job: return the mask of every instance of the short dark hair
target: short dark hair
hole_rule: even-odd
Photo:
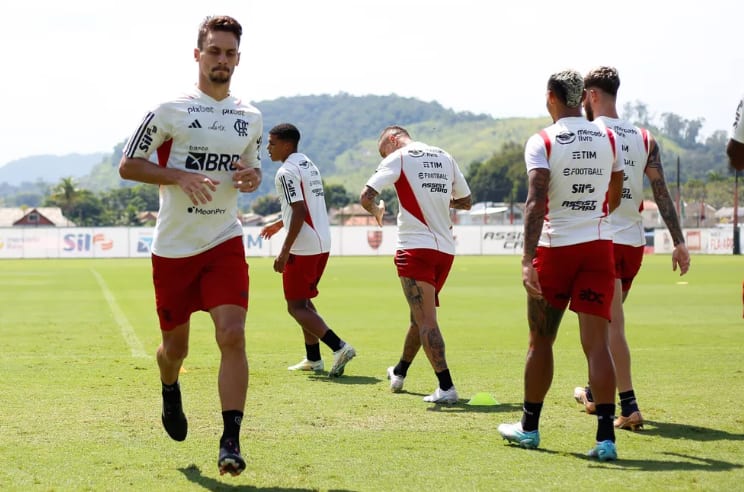
[[[299,130],[293,124],[287,123],[282,123],[273,127],[269,132],[270,135],[276,136],[279,140],[293,143],[296,147],[299,142],[301,137]]]
[[[396,125],[391,125],[382,130],[381,134],[378,138],[378,143],[382,140],[385,134],[389,132],[395,135],[404,135],[410,138],[409,132],[404,128],[400,126]]]
[[[209,16],[204,19],[199,28],[197,42],[197,48],[201,51],[204,47],[204,42],[209,32],[220,31],[233,33],[236,37],[239,46],[242,34],[242,26],[237,20],[229,16]]]
[[[589,71],[584,78],[584,84],[586,88],[592,87],[601,89],[604,92],[616,98],[620,84],[620,80],[618,72],[614,67],[602,66]]]
[[[584,93],[584,86],[583,79],[577,71],[573,70],[565,70],[552,74],[549,78],[547,88],[556,95],[563,104],[570,108],[578,108],[581,104]]]

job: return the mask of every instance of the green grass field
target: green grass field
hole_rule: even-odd
[[[498,423],[516,421],[521,415],[523,361],[526,349],[525,299],[517,256],[511,257],[458,257],[442,295],[439,319],[446,341],[448,361],[461,398],[459,405],[439,408],[420,400],[437,386],[423,351],[412,366],[402,394],[390,394],[384,370],[398,360],[409,315],[390,258],[331,258],[316,305],[330,326],[359,351],[339,381],[285,370],[305,355],[300,331],[286,312],[279,275],[271,270],[271,259],[250,259],[251,293],[247,330],[251,378],[241,443],[249,465],[241,477],[219,477],[216,462],[221,423],[216,388],[218,353],[210,320],[205,313],[194,314],[190,352],[181,380],[190,428],[186,442],[171,442],[160,425],[160,385],[153,355],[159,339],[148,260],[5,260],[0,262],[0,490],[401,490],[734,490],[744,482],[744,326],[740,294],[744,259],[737,257],[694,256],[691,272],[683,278],[672,272],[669,256],[648,256],[626,304],[627,330],[633,354],[635,388],[647,425],[643,433],[618,432],[619,461],[601,465],[583,456],[592,447],[596,422],[572,400],[573,388],[586,382],[586,366],[579,343],[576,316],[567,312],[556,345],[556,372],[543,412],[541,450],[524,450],[507,445],[496,433]],[[490,407],[470,407],[465,403],[474,393],[490,392],[501,404]],[[325,346],[321,349],[328,368],[333,357]]]

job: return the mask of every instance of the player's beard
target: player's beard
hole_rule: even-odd
[[[585,111],[586,117],[589,121],[593,121],[594,119],[594,114],[592,106],[591,108],[591,103],[587,100],[584,105],[584,109]]]
[[[226,84],[230,82],[232,73],[229,69],[227,70],[216,70],[209,73],[209,78],[210,82],[217,84]]]

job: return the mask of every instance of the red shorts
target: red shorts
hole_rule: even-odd
[[[161,330],[168,331],[188,321],[191,313],[202,310],[207,311],[214,307],[222,305],[237,305],[247,309],[248,301],[248,266],[246,262],[242,237],[237,237],[226,241],[211,249],[191,257],[179,258],[165,258],[152,254],[153,280],[155,290],[156,304]]]
[[[418,281],[426,282],[435,287],[435,305],[439,307],[439,300],[438,295],[445,283],[454,260],[454,256],[436,250],[428,249],[407,249],[405,250],[397,250],[394,259],[399,277],[411,278]]]
[[[641,246],[637,247],[633,246],[618,244],[614,244],[615,275],[617,279],[621,279],[623,292],[629,292],[634,278],[640,270],[643,258],[645,246]]]
[[[565,309],[570,304],[570,309],[575,312],[596,315],[611,320],[611,306],[615,282],[613,251],[613,243],[608,240],[599,240],[591,242],[561,247],[538,247],[533,264],[537,271],[544,298],[556,309]]]
[[[317,287],[325,269],[329,257],[329,253],[323,253],[315,255],[296,255],[290,254],[282,275],[285,299],[289,301],[294,300],[310,299],[318,296],[318,291]]]

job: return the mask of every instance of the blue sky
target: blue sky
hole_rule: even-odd
[[[704,117],[703,135],[730,128],[737,103],[744,91],[744,58],[741,39],[744,3],[722,0],[661,2],[634,0],[618,2],[444,0],[215,0],[211,2],[134,0],[117,3],[88,0],[45,1],[27,0],[0,4],[0,44],[5,48],[0,89],[4,92],[0,165],[28,155],[110,152],[115,144],[128,137],[148,108],[194,84],[198,70],[192,56],[198,26],[205,15],[225,13],[236,17],[244,26],[241,61],[233,81],[233,93],[252,101],[311,94],[396,95],[438,102],[449,108],[501,117],[547,115],[544,106],[545,83],[549,74],[568,67],[584,72],[598,65],[616,65],[621,75],[620,103],[642,100],[656,116],[669,111],[688,119]]]

